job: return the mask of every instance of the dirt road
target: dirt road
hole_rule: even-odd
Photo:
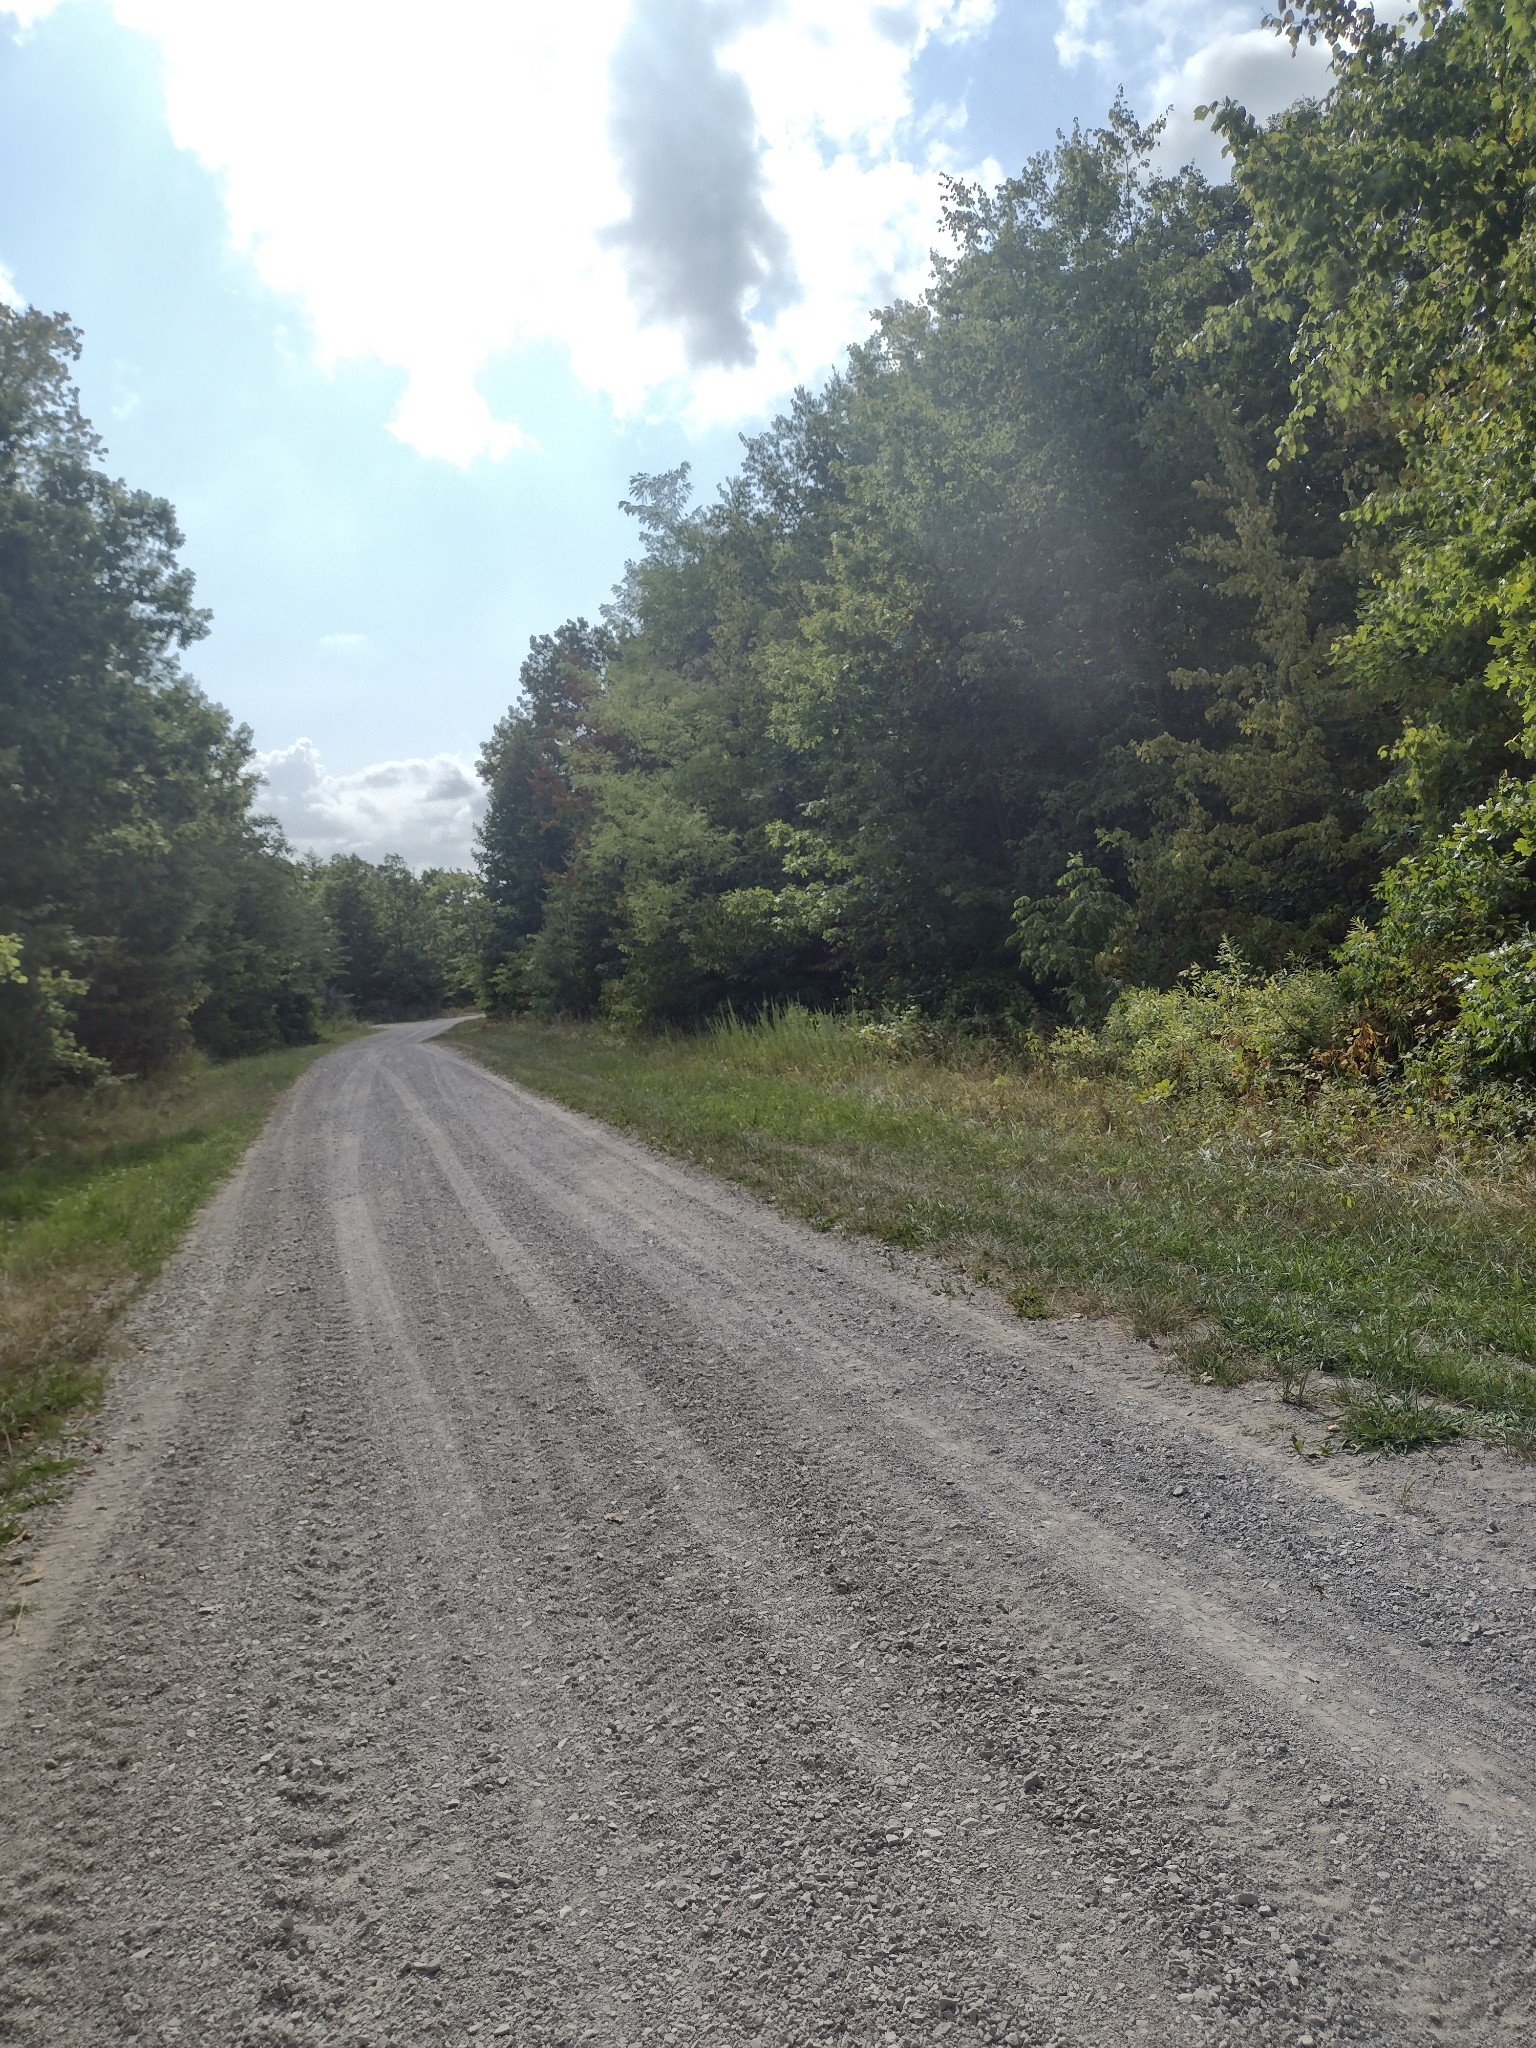
[[[1534,2039],[1530,1488],[1464,1457],[1421,1472],[1305,1465],[1270,1394],[1186,1389],[1147,1348],[1086,1324],[1025,1324],[864,1248],[821,1236],[488,1075],[415,1026],[331,1054],[305,1078],[142,1313],[100,1430],[105,1448],[8,1583],[27,1606],[0,1648],[0,2041],[68,2048],[98,2044],[737,2043],[1476,2043]]]

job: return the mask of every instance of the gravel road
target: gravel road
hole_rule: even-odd
[[[831,1238],[493,1077],[415,1025],[339,1049],[310,1070],[134,1321],[89,1468],[4,1582],[22,1611],[0,1644],[0,2041],[61,2048],[114,2044],[779,2044],[1502,2043],[1533,2036],[1532,1488],[1519,1470],[1466,1454],[1392,1467],[1299,1459],[1272,1393],[1191,1388],[1122,1331],[1082,1322],[1028,1323],[878,1249]]]

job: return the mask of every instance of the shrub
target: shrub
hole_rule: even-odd
[[[1052,1045],[1055,1064],[1073,1073],[1121,1073],[1147,1095],[1247,1094],[1268,1089],[1308,1071],[1312,1053],[1334,1037],[1344,1012],[1336,978],[1324,970],[1302,969],[1262,977],[1249,967],[1230,944],[1223,942],[1215,967],[1189,969],[1172,990],[1129,988],[1115,1000],[1101,1033],[1063,1032]]]
[[[1465,811],[1452,830],[1389,868],[1376,889],[1382,915],[1372,927],[1357,925],[1340,950],[1341,985],[1394,1055],[1422,1074],[1432,1070],[1454,1085],[1469,1085],[1481,1078],[1524,1078],[1536,1071],[1536,881],[1536,786],[1505,776],[1490,797]]]
[[[1455,978],[1460,1010],[1448,1039],[1455,1062],[1466,1070],[1510,1077],[1528,1077],[1536,1070],[1536,936],[1528,932],[1463,962]]]
[[[1105,1016],[1120,986],[1108,967],[1113,946],[1132,914],[1100,870],[1073,853],[1055,886],[1056,894],[1047,898],[1019,897],[1012,908],[1012,942],[1026,973],[1041,987],[1058,989],[1073,1026],[1082,1027]]]

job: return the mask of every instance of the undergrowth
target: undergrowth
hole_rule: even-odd
[[[0,1542],[18,1534],[29,1509],[48,1496],[75,1461],[88,1411],[102,1392],[102,1344],[126,1305],[158,1271],[213,1188],[233,1168],[286,1088],[335,1038],[315,1046],[289,1048],[219,1064],[194,1054],[153,1078],[56,1096],[35,1111],[27,1129],[13,1137],[9,1164],[0,1171]]]
[[[935,1258],[1004,1294],[1022,1316],[1101,1312],[1124,1317],[1139,1334],[1173,1337],[1186,1370],[1226,1383],[1268,1373],[1298,1402],[1330,1385],[1343,1401],[1343,1441],[1377,1453],[1448,1439],[1468,1428],[1526,1453],[1536,1441],[1536,1187],[1524,1143],[1493,1126],[1446,1129],[1414,1107],[1349,1084],[1252,1094],[1182,1093],[934,1033],[916,1017],[872,1021],[793,1011],[754,1025],[729,1020],[703,1035],[629,1039],[603,1026],[492,1020],[460,1027],[454,1042],[496,1070],[746,1185],[823,1228],[840,1228]]]

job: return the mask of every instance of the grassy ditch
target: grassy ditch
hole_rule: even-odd
[[[78,1428],[102,1389],[101,1350],[120,1312],[161,1267],[212,1190],[238,1161],[285,1090],[335,1039],[316,1046],[291,1048],[220,1064],[192,1055],[161,1075],[47,1103],[37,1114],[13,1163],[0,1172],[0,1542],[17,1534],[27,1510],[46,1496],[75,1459]]]
[[[1472,1152],[1409,1123],[1391,1127],[1295,1107],[1146,1100],[1121,1081],[1071,1080],[1046,1064],[1012,1068],[979,1051],[905,1052],[876,1031],[796,1013],[762,1026],[725,1026],[703,1037],[627,1040],[601,1027],[482,1021],[459,1028],[453,1042],[496,1071],[735,1180],[812,1221],[932,1256],[1007,1295],[1022,1316],[1102,1312],[1123,1317],[1142,1335],[1174,1337],[1186,1371],[1227,1383],[1267,1372],[1297,1403],[1328,1390],[1340,1414],[1329,1442],[1371,1452],[1406,1449],[1475,1432],[1526,1456],[1536,1452],[1536,1182],[1523,1146]]]

